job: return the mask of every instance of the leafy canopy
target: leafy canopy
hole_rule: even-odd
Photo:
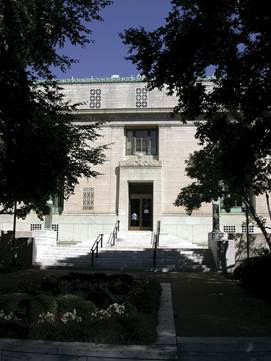
[[[92,167],[104,161],[103,151],[105,146],[93,147],[93,142],[98,136],[100,124],[76,126],[74,122],[76,118],[76,105],[70,105],[65,101],[60,88],[54,80],[51,70],[51,66],[59,66],[63,71],[75,61],[60,53],[66,41],[74,45],[85,45],[90,41],[88,36],[91,32],[87,25],[94,20],[102,20],[98,12],[112,1],[106,0],[0,0],[0,160],[0,202],[3,206],[2,212],[7,212],[13,207],[15,202],[22,203],[17,212],[18,216],[24,216],[32,209],[41,214],[49,212],[45,202],[52,196],[65,193],[66,197],[74,190],[80,176],[91,177],[98,174]]]
[[[263,1],[257,2],[250,0],[172,0],[172,9],[165,20],[165,24],[152,32],[148,32],[142,28],[126,30],[122,36],[124,43],[130,46],[130,60],[135,63],[148,82],[149,89],[167,87],[169,94],[177,94],[179,102],[174,111],[182,113],[183,121],[199,119],[197,126],[196,136],[202,148],[191,155],[187,163],[186,172],[192,180],[191,184],[181,190],[176,201],[177,206],[182,205],[190,213],[204,202],[209,202],[223,196],[229,208],[234,195],[240,195],[251,212],[257,218],[253,205],[249,197],[249,193],[268,195],[271,189],[270,165],[271,147],[271,123],[270,119],[271,101],[271,11],[268,3]],[[206,81],[206,76],[211,70],[213,74],[211,81]]]

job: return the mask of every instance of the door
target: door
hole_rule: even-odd
[[[149,195],[143,195],[135,194],[137,195],[131,195],[130,198],[129,225],[129,229],[132,230],[152,230],[152,218],[153,208],[152,210],[153,204],[152,197]]]

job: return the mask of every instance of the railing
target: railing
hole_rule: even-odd
[[[115,242],[117,238],[117,235],[119,231],[119,226],[120,222],[121,221],[117,220],[114,227],[113,231],[110,235],[108,242],[111,246],[115,246]]]
[[[104,247],[103,246],[103,234],[99,234],[94,243],[91,249],[91,267],[95,266],[94,265],[94,256],[98,257],[99,251],[99,245],[100,243],[100,248]]]
[[[152,243],[153,251],[153,268],[157,267],[156,266],[157,254],[157,250],[159,246],[160,230],[160,221],[157,221],[157,228],[156,233],[153,233]]]

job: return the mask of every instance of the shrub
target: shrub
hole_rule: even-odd
[[[59,286],[59,282],[57,278],[53,276],[48,276],[42,278],[38,280],[33,281],[29,283],[23,283],[20,285],[20,289],[24,292],[29,293],[35,295],[42,293],[57,294]]]
[[[63,313],[67,312],[71,312],[75,309],[77,311],[78,315],[84,318],[85,317],[89,314],[95,312],[96,310],[96,306],[92,303],[94,302],[84,300],[78,296],[77,295],[69,294],[64,294],[66,295],[61,295],[57,297],[56,301],[58,306],[56,311]]]
[[[271,303],[270,277],[271,271],[271,254],[258,257],[254,257],[246,260],[239,266],[235,269],[234,273],[235,277],[239,279],[242,287],[243,287],[252,293],[265,299]]]
[[[132,304],[137,308],[139,312],[147,313],[151,313],[155,314],[159,308],[160,304],[160,299],[161,289],[160,284],[156,279],[151,281],[145,281],[138,285],[129,293],[129,297],[128,301]]]
[[[2,295],[0,295],[0,309],[4,309],[7,313],[12,312],[17,313],[19,314],[23,312],[24,308],[24,302],[28,301],[32,296],[28,294],[19,292],[14,292],[16,293],[9,293]]]
[[[8,293],[0,296],[0,314],[0,337],[27,337],[37,339],[67,341],[87,341],[103,343],[118,343],[122,344],[135,343],[149,343],[154,341],[156,336],[157,311],[159,306],[160,286],[158,282],[135,279],[131,276],[123,274],[107,276],[103,273],[92,274],[80,273],[72,273],[62,278],[46,277],[40,280],[34,281],[29,285],[23,285],[20,289],[28,292]]]
[[[135,313],[121,319],[120,321],[124,329],[124,336],[123,343],[146,344],[155,342],[157,336],[156,331],[156,319],[151,315],[147,315],[144,313]]]
[[[105,308],[107,307],[114,302],[114,298],[112,294],[106,285],[100,284],[102,285],[96,284],[89,290],[88,294],[87,299],[92,301],[97,307],[101,308]]]
[[[53,296],[49,296],[45,294],[41,294],[43,295],[38,295],[31,298],[22,302],[21,303],[21,308],[23,312],[27,315],[30,321],[34,321],[38,320],[40,314],[48,312],[55,313],[57,310],[57,304]]]
[[[26,323],[20,320],[12,320],[10,321],[0,320],[0,337],[9,338],[28,338],[29,334],[29,332],[28,327]]]

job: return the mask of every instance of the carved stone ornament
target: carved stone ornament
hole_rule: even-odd
[[[132,156],[123,161],[120,162],[120,167],[161,167],[162,165],[161,161],[160,161],[156,159],[151,156],[145,155],[141,153],[139,153],[135,156]]]

